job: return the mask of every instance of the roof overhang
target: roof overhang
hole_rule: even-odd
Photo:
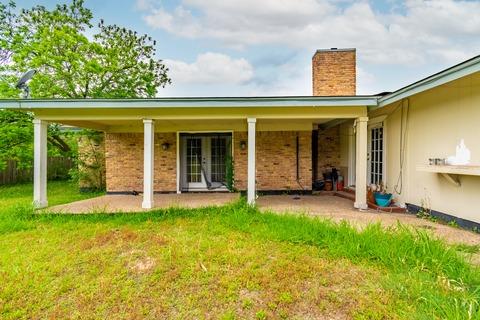
[[[177,108],[227,108],[231,107],[242,108],[289,107],[367,107],[376,106],[378,97],[372,96],[320,97],[301,96],[303,97],[229,97],[221,98],[217,97],[183,98],[163,98],[141,99],[26,99],[0,100],[0,108],[29,110],[42,109],[81,109],[85,108],[98,109],[108,109],[112,108],[121,109]]]
[[[264,97],[186,97],[139,99],[22,99],[0,100],[0,108],[28,110],[65,109],[170,109],[181,108],[185,109],[208,108],[270,108],[341,107],[366,107],[370,110],[374,110],[411,96],[472,74],[480,71],[480,55],[421,80],[386,95],[344,96],[286,96]]]
[[[246,118],[253,117],[259,120],[258,127],[260,131],[311,130],[314,124],[324,123],[333,119],[351,119],[367,116],[368,108],[377,104],[377,96],[350,96],[346,97],[233,97],[165,98],[143,99],[34,99],[0,100],[0,108],[14,109],[34,113],[36,118],[45,121],[108,132],[142,132],[143,128],[142,119],[154,119],[158,125],[156,131],[171,132],[186,130],[215,131],[228,129],[241,131],[246,129]]]

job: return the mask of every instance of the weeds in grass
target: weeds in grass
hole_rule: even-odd
[[[457,251],[474,251],[473,247],[448,247],[443,241],[432,238],[427,232],[407,227],[400,224],[393,228],[385,229],[378,224],[373,224],[360,231],[345,222],[338,224],[325,220],[287,215],[277,215],[273,213],[261,213],[241,202],[227,206],[218,208],[184,209],[179,208],[155,211],[150,213],[120,214],[99,214],[76,216],[54,215],[31,216],[25,215],[28,222],[57,224],[68,223],[96,223],[105,222],[123,225],[136,225],[147,221],[154,222],[182,219],[196,219],[210,223],[224,225],[229,228],[267,240],[283,241],[301,245],[312,245],[324,250],[325,254],[333,258],[346,258],[356,263],[366,263],[376,267],[380,266],[386,269],[390,275],[387,285],[391,290],[404,299],[415,301],[418,311],[425,315],[434,315],[440,318],[474,319],[480,316],[478,301],[480,301],[480,282],[479,271],[464,260]],[[257,316],[261,317],[264,313],[260,312]]]
[[[213,232],[219,228],[235,231],[265,241],[277,241],[293,244],[313,246],[320,249],[330,259],[348,259],[354,263],[379,268],[386,273],[384,287],[395,296],[412,304],[415,314],[399,314],[400,317],[411,318],[480,319],[480,270],[465,260],[463,253],[477,253],[480,247],[463,245],[449,246],[442,241],[433,238],[425,231],[414,229],[401,225],[385,229],[378,224],[373,224],[360,231],[345,222],[339,223],[304,216],[280,215],[268,212],[263,214],[241,201],[222,207],[193,209],[175,208],[150,212],[132,213],[78,215],[34,214],[31,207],[23,205],[12,206],[0,212],[0,233],[6,234],[36,228],[40,226],[58,226],[63,230],[87,224],[107,224],[113,227],[123,226],[140,227],[146,224],[159,223],[169,224],[185,219],[194,223],[205,224]],[[279,292],[275,306],[289,304],[293,298],[289,292]],[[135,268],[143,270],[145,264],[150,268],[153,262],[142,256],[142,265],[134,264]],[[259,319],[264,319],[267,315],[266,310],[255,310],[255,316]],[[252,300],[245,298],[242,302],[245,308],[252,308]],[[199,270],[210,271],[207,267],[201,267],[203,259],[198,259]],[[366,313],[363,318],[374,318],[379,315]],[[233,317],[234,313],[226,313],[223,318],[228,319]]]
[[[452,227],[459,228],[459,226],[456,220],[452,220],[447,223],[447,224]]]
[[[480,245],[476,245],[460,244],[455,244],[457,245],[453,245],[453,247],[456,251],[461,252],[473,254],[478,253],[480,253]]]

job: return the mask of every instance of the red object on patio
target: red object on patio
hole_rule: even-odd
[[[344,189],[344,182],[342,181],[344,180],[340,181],[341,180],[337,181],[337,191],[343,191]]]

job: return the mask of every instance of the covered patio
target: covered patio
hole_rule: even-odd
[[[312,148],[309,136],[318,125],[333,125],[350,120],[354,129],[353,138],[355,146],[349,168],[354,175],[355,184],[363,187],[355,188],[355,209],[367,209],[366,185],[367,181],[368,107],[376,105],[376,96],[347,96],[340,97],[187,98],[55,100],[18,100],[6,102],[2,106],[34,112],[34,205],[38,208],[48,207],[46,174],[47,150],[47,129],[50,122],[103,131],[107,135],[106,146],[121,142],[121,147],[109,153],[111,161],[107,165],[107,194],[118,194],[141,193],[141,197],[126,201],[125,208],[152,209],[165,205],[156,193],[174,192],[182,194],[182,187],[181,134],[230,132],[232,139],[232,154],[235,167],[236,190],[246,191],[248,204],[255,204],[258,191],[312,191]],[[271,146],[276,143],[281,148],[288,149],[288,161],[277,148]],[[99,206],[110,205],[110,198],[106,197],[104,202],[100,201]],[[215,198],[215,194],[207,193],[204,197]],[[296,141],[296,159],[295,154],[295,137]]]

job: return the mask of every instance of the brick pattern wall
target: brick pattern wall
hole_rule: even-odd
[[[143,135],[136,133],[107,133],[105,138],[106,156],[106,183],[108,192],[143,191]]]
[[[139,133],[107,133],[105,138],[106,158],[106,176],[107,192],[143,191],[143,134]],[[155,165],[154,191],[176,191],[176,133],[155,133]],[[165,142],[170,144],[169,148],[165,151],[160,147]]]
[[[311,131],[300,131],[296,132],[292,131],[264,131],[256,133],[256,166],[257,190],[298,190],[303,188],[306,190],[311,190],[312,179],[311,140]],[[247,132],[235,132],[234,137],[234,149],[235,187],[239,190],[245,190],[247,183],[247,149],[243,150],[240,149],[240,141],[247,141]],[[299,178],[300,186],[296,179],[296,137],[298,133],[299,139]]]
[[[311,131],[257,132],[257,190],[298,190],[303,187],[307,190],[311,190],[312,175],[311,164]],[[106,168],[107,192],[143,191],[143,133],[108,133],[105,140],[106,152]],[[176,191],[176,133],[155,133],[155,168],[154,191]],[[248,150],[239,148],[241,140],[247,142],[247,132],[234,132],[234,161],[235,187],[239,190],[246,190],[247,182],[247,172]],[[296,180],[296,137],[298,133],[299,139],[299,174],[300,186]],[[165,141],[171,145],[167,151],[162,150],[161,146]]]
[[[322,179],[324,177],[322,175],[324,171],[329,170],[334,167],[340,169],[341,160],[340,143],[340,126],[336,126],[325,130],[319,130],[318,143],[318,179]]]
[[[247,151],[248,143],[247,132],[234,132],[233,137],[233,148],[234,170],[234,187],[238,190],[246,190],[247,186],[248,157],[248,149]],[[241,141],[245,141],[246,145],[243,151],[240,146]]]
[[[353,49],[339,49],[337,50],[320,50],[316,52],[312,59],[312,71],[313,93],[314,96],[339,96],[356,95],[356,51]]]
[[[177,164],[176,155],[176,132],[170,133],[155,133],[155,145],[154,186],[154,191],[167,191],[176,192],[177,188],[176,175]],[[170,144],[167,150],[162,150],[162,144],[166,143]]]

